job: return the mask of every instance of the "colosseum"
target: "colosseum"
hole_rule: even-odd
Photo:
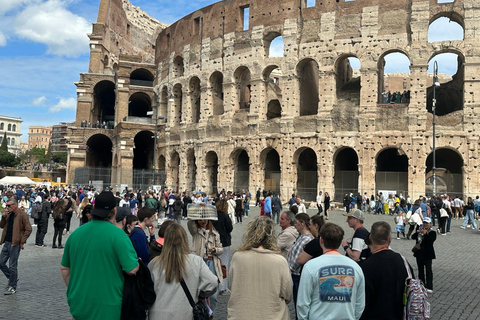
[[[442,3],[432,0],[224,0],[198,10],[168,26],[159,22],[125,0],[101,0],[98,17],[90,35],[90,61],[87,73],[82,73],[77,84],[77,109],[75,126],[69,127],[68,183],[111,185],[119,190],[124,187],[143,188],[149,185],[164,185],[175,190],[193,189],[214,192],[218,189],[234,190],[249,189],[252,193],[259,188],[275,190],[286,200],[294,192],[311,201],[320,190],[329,192],[333,199],[341,199],[346,191],[373,194],[379,191],[404,193],[413,197],[432,192],[433,149],[435,144],[437,193],[472,195],[480,193],[479,161],[480,85],[480,8],[477,0],[458,0]],[[464,40],[429,41],[428,29],[439,18],[447,18],[461,26]],[[444,52],[457,55],[456,73],[437,86],[428,63]],[[385,71],[385,56],[399,53],[408,60],[408,72],[396,77],[399,94],[392,100],[386,96],[386,79],[393,91],[395,77]],[[273,44],[280,36],[283,42],[280,54],[273,54]],[[358,59],[359,67],[353,68],[352,58]]]

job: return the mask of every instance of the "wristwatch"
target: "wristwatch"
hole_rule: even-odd
[[[343,247],[345,251],[350,247],[348,245]]]

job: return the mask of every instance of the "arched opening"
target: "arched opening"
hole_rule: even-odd
[[[361,67],[360,60],[354,56],[344,56],[337,61],[336,72],[336,81],[337,99],[352,100],[359,106],[361,84],[361,78],[360,69]]]
[[[187,185],[186,187],[190,190],[196,190],[196,178],[197,170],[195,153],[194,149],[189,149],[186,154],[187,166],[186,170],[187,172],[186,181]]]
[[[153,168],[153,156],[154,140],[152,137],[155,135],[149,131],[141,131],[135,136],[134,141],[134,147],[133,170],[149,170]]]
[[[182,119],[182,110],[183,98],[182,85],[180,84],[176,84],[173,88],[173,98],[174,102],[173,103],[174,115],[174,119],[173,121],[174,125],[178,125],[181,123]]]
[[[408,192],[408,158],[402,150],[397,148],[387,148],[378,154],[376,161],[376,175],[375,179],[376,185],[376,192],[382,192],[384,197],[388,194],[392,193],[395,194],[403,193],[405,196]]]
[[[316,115],[318,111],[319,95],[319,72],[318,65],[316,61],[312,59],[304,59],[298,64],[297,68],[297,72],[299,84],[300,92],[300,116]]]
[[[283,38],[281,35],[277,35],[271,40],[268,39],[268,37],[266,38],[267,52],[266,52],[268,57],[283,57],[284,55],[284,43]]]
[[[172,69],[173,77],[180,77],[184,75],[184,60],[181,56],[177,56],[173,61],[173,67]]]
[[[160,102],[159,115],[160,115],[166,118],[168,114],[168,102],[169,98],[168,93],[168,88],[165,86],[164,86],[161,91],[160,96]]]
[[[234,168],[234,192],[240,191],[243,189],[249,189],[249,156],[245,150],[238,150],[233,154]]]
[[[12,130],[13,131],[15,132],[16,130],[16,125],[14,124],[13,123]]]
[[[200,103],[201,101],[201,92],[200,79],[197,77],[193,77],[191,78],[189,87],[190,93],[190,101],[191,109],[192,123],[199,123],[201,115]]]
[[[428,42],[445,41],[464,40],[464,31],[462,18],[455,13],[443,13],[449,16],[441,16],[430,23],[428,31]]]
[[[106,136],[102,134],[96,134],[89,138],[87,142],[86,153],[86,166],[94,168],[110,168],[112,164],[112,156],[113,158],[112,149],[113,145],[111,139]]]
[[[239,110],[249,110],[251,102],[251,93],[250,74],[250,70],[246,67],[241,66],[234,72],[235,83],[237,90],[239,102]]]
[[[11,145],[14,146],[15,144],[15,138],[11,138]]]
[[[441,116],[449,114],[456,111],[463,110],[464,96],[464,57],[455,53],[440,53],[431,58],[428,67],[428,84],[426,102],[428,112],[433,113],[432,109],[433,105],[433,90],[435,84],[436,110],[436,115]],[[434,62],[437,61],[438,67],[438,76],[435,82],[434,79]]]
[[[150,97],[146,94],[141,92],[137,92],[137,93],[132,94],[129,99],[129,103],[128,112],[129,117],[146,117],[151,118],[152,116],[151,115],[147,115],[147,112],[152,111],[151,102],[151,101]]]
[[[164,156],[162,155],[160,155],[158,159],[158,165],[157,167],[159,172],[165,172],[166,170],[166,160]]]
[[[213,115],[222,115],[224,112],[224,104],[223,81],[223,75],[220,71],[216,71],[210,76],[211,96],[212,99],[211,104],[213,108]]]
[[[180,159],[179,155],[177,152],[173,152],[171,156],[170,165],[171,177],[172,189],[176,192],[180,191],[179,190],[179,177]]]
[[[92,114],[92,118],[88,121],[90,119],[84,119],[89,122],[93,123],[97,123],[97,122],[101,124],[105,121],[109,127],[113,127],[114,118],[115,114],[115,87],[114,83],[110,81],[105,80],[98,83],[94,88],[94,108]]]
[[[262,153],[266,153],[264,157],[264,189],[266,190],[270,190],[278,195],[280,191],[281,171],[280,162],[280,158],[278,153],[275,149],[271,148],[263,151]]]
[[[356,195],[358,192],[358,180],[359,176],[358,167],[358,156],[355,150],[351,148],[342,148],[337,154],[335,158],[335,173],[334,177],[335,191],[334,201],[342,201],[345,193],[353,193]]]
[[[11,124],[8,124],[8,129],[6,130],[11,131]]]
[[[281,113],[282,109],[279,100],[275,99],[276,100],[270,100],[268,104],[267,111],[267,120],[268,120],[281,117]]]
[[[463,168],[464,162],[461,155],[459,155],[456,151],[446,148],[440,148],[436,150],[436,195],[447,194],[452,197],[459,196],[461,199],[463,196]],[[432,170],[433,166],[433,153],[430,153],[426,160],[425,193],[429,195],[433,195],[433,174]]]
[[[297,194],[307,201],[312,201],[316,199],[317,192],[318,178],[317,156],[314,150],[310,148],[304,148],[298,156],[297,167]]]
[[[206,155],[205,157],[206,173],[207,179],[206,184],[206,191],[210,194],[218,193],[218,158],[217,154],[213,151],[209,151]]]
[[[152,73],[148,70],[141,68],[142,69],[137,69],[133,71],[130,75],[130,84],[133,85],[142,86],[153,87],[154,77]]]
[[[410,101],[410,60],[403,52],[389,52],[379,59],[378,66],[378,79],[379,83],[378,94],[378,102],[385,104],[408,104]]]
[[[280,68],[275,65],[271,65],[264,70],[263,75],[265,86],[265,100],[267,103],[267,121],[274,118],[281,117],[282,107],[282,80],[283,74]]]
[[[0,130],[4,130],[4,123],[0,123]]]

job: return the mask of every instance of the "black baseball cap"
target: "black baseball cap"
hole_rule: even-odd
[[[114,196],[112,192],[108,191],[104,191],[99,194],[99,195],[95,197],[95,202],[94,207],[91,212],[91,214],[97,216],[101,218],[105,218],[109,216],[108,215],[112,210],[112,209],[116,207],[116,201]]]
[[[131,208],[121,207],[117,207],[116,216],[116,222],[120,222],[121,221],[129,215],[131,214],[130,209]]]

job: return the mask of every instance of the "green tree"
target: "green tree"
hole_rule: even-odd
[[[66,164],[67,163],[67,159],[68,155],[67,152],[60,152],[56,153],[52,153],[52,158],[53,162],[58,163]]]
[[[0,166],[7,167],[13,167],[19,164],[20,162],[20,158],[17,157],[13,154],[9,152],[4,150],[0,150]]]
[[[8,151],[7,138],[6,132],[5,131],[4,136],[2,142],[0,146],[0,150],[5,151],[9,152]]]

